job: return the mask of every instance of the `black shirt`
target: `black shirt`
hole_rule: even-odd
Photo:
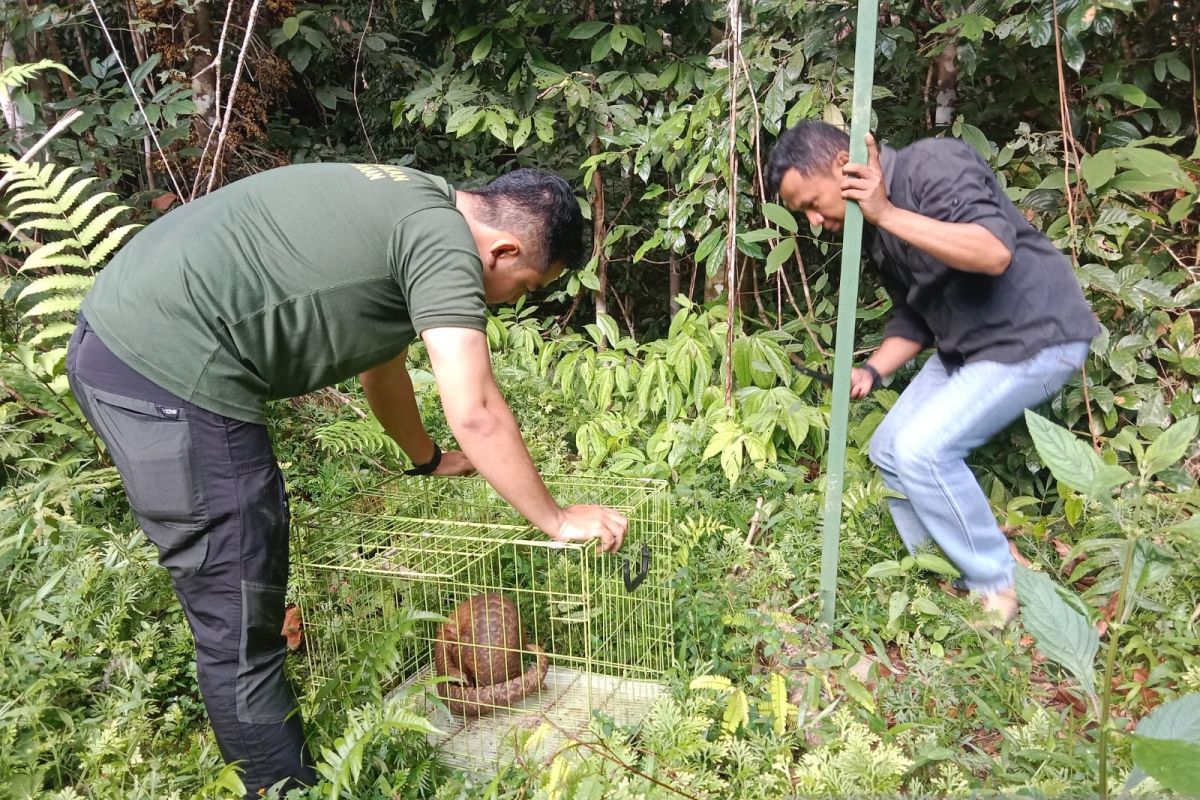
[[[866,225],[868,251],[893,302],[893,314],[883,334],[936,346],[948,366],[981,360],[1017,363],[1050,345],[1092,339],[1102,330],[1083,295],[1069,262],[1043,234],[1032,227],[1006,195],[986,162],[971,145],[955,138],[924,139],[898,151],[883,147],[881,159],[889,200],[896,206],[940,221],[979,224],[995,235],[1012,254],[1011,263],[1002,275],[992,276],[955,269],[885,231]]]

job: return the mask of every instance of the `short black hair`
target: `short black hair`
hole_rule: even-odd
[[[799,123],[782,134],[770,154],[767,170],[767,188],[773,194],[777,193],[784,177],[789,170],[794,169],[804,178],[831,167],[840,151],[849,151],[850,140],[847,133],[822,121],[808,120]]]
[[[583,220],[580,206],[569,185],[563,178],[538,169],[522,168],[498,177],[482,188],[466,191],[481,201],[487,222],[495,227],[515,231],[531,242],[537,268],[544,273],[560,261],[567,269],[579,266],[583,259]]]

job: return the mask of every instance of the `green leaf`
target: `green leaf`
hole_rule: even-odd
[[[473,49],[471,57],[472,63],[477,63],[486,58],[492,49],[493,41],[492,31],[489,31],[478,41]]]
[[[1200,417],[1194,416],[1174,424],[1155,439],[1146,450],[1143,462],[1141,466],[1146,475],[1153,475],[1164,469],[1174,465],[1183,458],[1196,439],[1200,423]]]
[[[611,32],[608,32],[599,38],[593,45],[590,55],[590,62],[595,63],[600,61],[606,57],[612,50]]]
[[[741,689],[735,689],[728,697],[722,721],[722,729],[730,735],[749,723],[749,705],[747,696]]]
[[[970,144],[986,159],[992,157],[992,145],[983,132],[975,126],[963,122],[960,127],[961,134],[961,138]]]
[[[589,39],[593,38],[606,28],[608,27],[609,23],[594,20],[584,22],[575,27],[568,35],[568,39]]]
[[[798,226],[794,217],[790,211],[781,205],[775,203],[767,202],[762,205],[763,215],[770,221],[779,227],[795,234],[798,230]]]
[[[291,16],[284,20],[281,27],[283,34],[287,40],[291,40],[298,33],[300,25],[299,19],[295,16]]]
[[[1027,409],[1025,417],[1039,456],[1055,478],[1073,489],[1096,499],[1108,499],[1113,488],[1131,479],[1131,475],[1122,467],[1105,463],[1092,449],[1068,431]]]
[[[766,275],[771,276],[776,272],[792,257],[795,252],[795,239],[788,238],[781,241],[771,249],[766,262]]]
[[[1094,661],[1099,645],[1098,633],[1085,616],[1061,597],[1055,583],[1046,575],[1018,566],[1016,573],[1016,587],[1020,603],[1020,613],[1026,629],[1035,639],[1039,648],[1051,660],[1068,670],[1090,694],[1095,695]]]
[[[1067,31],[1062,31],[1062,49],[1065,61],[1071,68],[1078,73],[1081,69],[1085,61],[1085,52],[1077,36]]]
[[[1116,168],[1116,159],[1113,150],[1102,150],[1094,154],[1084,155],[1081,164],[1081,173],[1089,190],[1096,191],[1115,176]]]
[[[733,688],[730,679],[724,676],[714,675],[704,675],[693,678],[689,685],[689,690],[710,690],[724,693],[729,691]]]
[[[1164,787],[1179,794],[1194,797],[1200,796],[1200,751],[1200,744],[1176,739],[1163,739],[1132,735],[1134,763]]]
[[[1178,224],[1179,222],[1190,214],[1196,203],[1197,198],[1196,195],[1186,195],[1175,202],[1169,210],[1167,215],[1168,223],[1172,225]]]
[[[904,571],[900,563],[895,560],[885,560],[872,565],[863,575],[867,578],[878,579],[894,577],[901,575]]]
[[[942,575],[951,578],[956,578],[961,575],[960,571],[945,559],[935,554],[927,552],[918,552],[914,557],[916,564],[922,569]]]
[[[1122,158],[1129,167],[1136,170],[1148,178],[1163,176],[1169,176],[1186,186],[1187,179],[1175,158],[1160,151],[1144,147],[1127,147],[1121,152]]]

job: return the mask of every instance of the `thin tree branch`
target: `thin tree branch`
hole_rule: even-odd
[[[134,84],[95,0],[88,0],[107,41],[120,68],[136,104],[147,127],[150,136],[163,161],[164,167],[181,202],[187,201],[179,182],[159,141],[154,127],[149,120],[137,88]]]
[[[83,115],[81,110],[76,109],[69,112],[52,127],[19,158],[17,163],[22,164],[27,163],[51,141]],[[15,178],[16,174],[9,170],[0,179],[0,190]]]
[[[358,101],[357,91],[359,80],[359,68],[363,45],[373,14],[374,0],[371,0],[368,10],[367,19],[360,37],[356,53],[352,83],[352,97],[355,110],[363,135],[373,161],[378,162],[378,157],[368,134]]]
[[[247,20],[241,51],[239,52],[225,113],[219,135],[207,186],[206,193],[213,190],[234,106],[234,101],[244,65],[246,53],[249,48],[261,0],[253,0]]]

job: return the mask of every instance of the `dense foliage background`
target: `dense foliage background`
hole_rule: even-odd
[[[974,631],[972,604],[938,587],[951,568],[933,553],[904,559],[864,447],[907,376],[853,408],[838,628],[813,624],[828,392],[791,366],[830,367],[837,249],[765,197],[761,163],[780,129],[806,117],[843,122],[850,108],[854,5],[840,2],[352,2],[149,0],[16,1],[0,7],[6,241],[0,253],[0,765],[0,797],[237,796],[236,770],[222,769],[195,686],[190,637],[164,572],[131,519],[116,477],[68,393],[61,359],[74,312],[94,273],[135,227],[236,178],[286,163],[315,160],[383,161],[435,172],[469,187],[517,165],[550,168],[571,180],[594,227],[592,259],[533,305],[498,311],[488,328],[498,374],[540,464],[669,478],[675,491],[678,672],[637,736],[597,723],[588,744],[481,784],[440,767],[407,700],[383,702],[368,673],[349,697],[313,699],[314,742],[326,781],[313,795],[360,797],[774,797],[789,794],[1019,794],[1048,797],[1120,790],[1199,794],[1200,702],[1197,415],[1200,411],[1199,103],[1196,61],[1200,8],[1182,0],[920,0],[880,3],[873,130],[896,146],[930,135],[962,137],[989,158],[1025,215],[1069,255],[1104,328],[1085,369],[1044,412],[1060,424],[1016,425],[973,458],[994,507],[1034,571],[1021,573],[1022,624],[999,636]],[[353,385],[275,405],[271,423],[294,501],[300,509],[344,495],[359,468],[396,468],[397,458]],[[858,344],[866,352],[877,342],[889,304],[869,272],[861,285]],[[429,425],[448,440],[432,387],[417,373]]]

